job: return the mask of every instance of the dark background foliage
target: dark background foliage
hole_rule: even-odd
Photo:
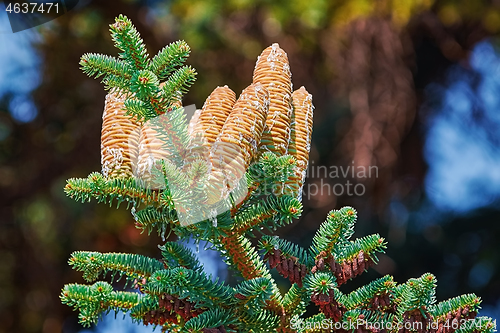
[[[195,104],[200,108],[214,87],[227,84],[237,93],[250,83],[256,58],[264,48],[277,41],[288,54],[295,88],[304,85],[313,96],[315,115],[311,167],[377,167],[379,177],[363,178],[310,177],[305,184],[304,212],[300,220],[280,230],[279,234],[306,247],[329,210],[350,204],[360,212],[355,236],[379,233],[390,242],[376,269],[350,283],[351,289],[383,274],[392,274],[401,282],[429,271],[438,277],[438,300],[473,291],[483,298],[488,315],[500,317],[499,186],[475,167],[478,156],[490,156],[488,170],[500,170],[499,157],[498,112],[490,98],[500,94],[499,85],[490,84],[490,94],[482,99],[481,84],[500,74],[499,65],[475,49],[480,45],[494,47],[500,27],[500,3],[496,1],[392,1],[304,0],[294,1],[200,0],[146,1],[123,0],[119,1],[81,1],[76,9],[28,33],[12,35],[9,39],[27,35],[34,50],[27,63],[35,67],[36,76],[24,75],[30,69],[1,58],[0,128],[0,332],[74,332],[79,329],[75,314],[57,298],[64,283],[83,282],[79,274],[71,271],[66,261],[72,251],[83,250],[132,252],[158,257],[159,236],[148,237],[135,229],[130,212],[93,203],[79,204],[65,197],[63,190],[66,178],[83,177],[100,169],[100,127],[105,92],[100,82],[87,78],[79,69],[79,58],[86,51],[116,55],[107,27],[119,13],[126,15],[137,25],[152,55],[168,43],[183,38],[193,49],[188,63],[197,69],[199,78],[184,100],[184,105]],[[471,139],[484,155],[466,155],[458,163],[443,159],[451,153],[462,154],[461,146],[432,146],[433,142],[449,142],[449,131],[436,134],[441,141],[430,141],[436,120],[448,119],[449,128],[463,128],[462,133],[479,133]],[[316,185],[343,183],[361,184],[365,194],[358,196],[313,193]],[[436,200],[436,188],[442,183],[457,189],[472,188],[461,197]],[[470,185],[454,170],[458,167],[468,169],[477,178]],[[475,51],[486,68],[483,72],[470,61]],[[4,53],[12,55],[18,51],[2,37]],[[452,89],[458,82],[467,86],[466,98]],[[432,173],[437,160],[445,173]]]

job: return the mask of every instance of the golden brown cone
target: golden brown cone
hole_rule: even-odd
[[[222,87],[217,87],[209,96],[206,100],[197,119],[196,124],[193,124],[192,130],[190,134],[192,142],[191,143],[191,152],[188,157],[189,160],[199,157],[206,159],[208,159],[212,144],[216,141],[217,137],[220,133],[227,118],[231,112],[236,101],[236,95],[227,85]]]
[[[212,165],[212,181],[209,183],[214,185],[209,192],[209,203],[214,203],[223,198],[232,190],[243,176],[251,161],[256,154],[258,147],[264,128],[268,111],[269,101],[269,95],[266,89],[261,84],[257,83],[249,86],[242,92],[235,104],[214,144],[212,145],[210,153],[210,158]]]
[[[264,130],[259,148],[259,154],[268,151],[273,152],[279,156],[286,155],[290,138],[290,124],[292,111],[291,100],[292,88],[290,68],[286,52],[279,47],[279,44],[275,43],[263,51],[259,57],[256,64],[253,75],[253,82],[262,84],[268,90],[270,99],[269,110],[266,121],[266,126]]]
[[[101,136],[101,163],[103,175],[107,178],[127,178],[132,176],[133,172],[133,166],[136,161],[138,156],[138,152],[140,125],[128,115],[125,115],[124,103],[126,95],[120,95],[116,92],[111,92],[106,95]]]
[[[141,128],[139,140],[139,150],[136,167],[134,174],[136,177],[144,181],[146,186],[153,189],[160,189],[165,187],[165,185],[163,177],[158,177],[159,174],[154,172],[153,168],[159,167],[158,161],[168,158],[169,154],[164,145],[163,140],[159,138],[159,134],[155,126],[154,126],[148,121]],[[182,107],[182,101],[177,101],[170,107]]]
[[[291,132],[291,140],[288,149],[288,154],[294,156],[297,162],[293,172],[293,176],[286,183],[286,193],[295,197],[301,197],[302,188],[305,177],[308,164],[312,133],[313,119],[313,113],[314,107],[312,103],[312,95],[308,93],[304,87],[293,92],[292,97],[293,110]]]

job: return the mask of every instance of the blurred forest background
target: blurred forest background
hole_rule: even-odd
[[[91,52],[117,55],[107,28],[120,13],[131,18],[144,38],[152,55],[172,41],[184,38],[193,50],[187,62],[198,70],[198,80],[184,100],[184,105],[195,104],[199,109],[214,87],[226,84],[238,93],[251,82],[255,60],[263,49],[276,41],[288,53],[295,89],[304,85],[313,96],[315,112],[311,165],[317,170],[319,166],[377,166],[379,177],[357,178],[309,177],[305,186],[304,211],[300,220],[278,231],[286,239],[308,246],[317,227],[331,209],[351,204],[360,212],[355,237],[378,232],[390,242],[377,267],[349,284],[352,289],[383,274],[393,274],[398,282],[432,271],[438,278],[438,301],[472,291],[483,298],[483,314],[500,319],[500,59],[497,47],[500,30],[500,0],[453,0],[299,0],[295,1],[205,0],[123,0],[119,1],[81,1],[75,9],[53,21],[30,30],[12,34],[2,4],[0,18],[0,212],[0,333],[15,332],[71,333],[81,330],[75,313],[58,301],[63,284],[83,281],[80,274],[71,270],[66,261],[74,250],[133,252],[158,257],[159,236],[139,234],[128,211],[92,203],[81,204],[66,198],[63,189],[67,177],[86,177],[90,172],[100,170],[100,131],[105,92],[101,84],[81,73],[78,63],[82,53]],[[362,184],[366,191],[360,196],[313,193],[313,185],[345,183]],[[105,332],[128,332],[123,326]]]

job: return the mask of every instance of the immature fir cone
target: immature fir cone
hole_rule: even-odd
[[[222,129],[226,120],[231,112],[236,101],[236,95],[229,87],[225,86],[223,87],[217,87],[209,96],[206,100],[202,108],[198,118],[190,134],[193,141],[191,145],[192,147],[192,157],[196,156],[200,156],[204,158],[208,157],[211,147],[216,140]]]
[[[292,94],[293,113],[291,127],[291,140],[288,149],[288,154],[295,157],[297,161],[296,166],[291,177],[286,183],[286,193],[295,197],[301,197],[302,187],[305,177],[308,164],[311,141],[313,121],[313,111],[314,107],[312,103],[312,97],[303,86]]]
[[[260,83],[268,90],[270,99],[269,110],[266,121],[266,126],[264,130],[259,148],[259,153],[270,151],[275,153],[280,156],[286,155],[290,137],[290,127],[292,110],[291,101],[292,88],[290,68],[287,55],[279,46],[280,45],[276,43],[265,49],[258,58],[254,71],[253,78],[253,83]]]
[[[103,175],[107,178],[127,178],[132,176],[133,172],[133,166],[137,159],[139,142],[140,125],[128,115],[125,115],[124,103],[126,96],[120,95],[116,92],[111,92],[106,96],[101,136],[101,163]]]
[[[264,129],[269,103],[269,95],[266,89],[260,84],[252,84],[244,90],[243,90],[223,126],[221,131],[216,140],[211,147],[210,156],[212,167],[212,180],[210,183],[215,185],[209,191],[209,202],[213,203],[223,198],[230,191],[235,188],[240,179],[242,178],[252,159],[256,154],[259,143]]]
[[[138,156],[135,172],[136,177],[144,181],[147,186],[154,189],[164,188],[165,184],[163,178],[155,179],[155,173],[153,172],[153,168],[158,167],[158,161],[168,158],[169,154],[164,145],[164,141],[160,139],[156,127],[149,122],[146,122],[142,127],[140,132]],[[171,106],[174,107],[182,107],[182,102],[178,101]]]

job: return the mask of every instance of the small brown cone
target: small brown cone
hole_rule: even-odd
[[[133,166],[137,159],[139,142],[140,126],[137,122],[128,115],[125,115],[124,103],[126,95],[121,95],[116,92],[110,92],[106,97],[103,115],[103,120],[101,136],[101,163],[103,175],[107,178],[128,178],[132,176],[133,172]]]
[[[211,147],[210,156],[212,167],[212,174],[214,178],[210,181],[211,187],[209,190],[209,202],[214,203],[223,198],[233,189],[235,188],[249,166],[252,159],[255,155],[264,129],[269,103],[269,95],[266,89],[260,84],[252,84],[242,91],[242,92],[223,126],[221,131],[216,140]]]
[[[286,183],[286,193],[295,197],[300,198],[308,164],[311,141],[313,121],[313,113],[314,107],[312,103],[312,95],[308,93],[304,87],[293,92],[292,97],[293,110],[291,130],[291,140],[288,149],[288,154],[293,156],[297,159],[297,164],[293,171],[293,174]]]
[[[265,49],[258,58],[253,75],[253,83],[260,83],[269,91],[269,111],[266,120],[266,126],[263,133],[259,148],[259,154],[269,151],[281,156],[286,154],[290,138],[290,127],[292,111],[291,98],[292,92],[291,73],[287,55],[285,51],[279,47],[279,44],[275,43]]]

